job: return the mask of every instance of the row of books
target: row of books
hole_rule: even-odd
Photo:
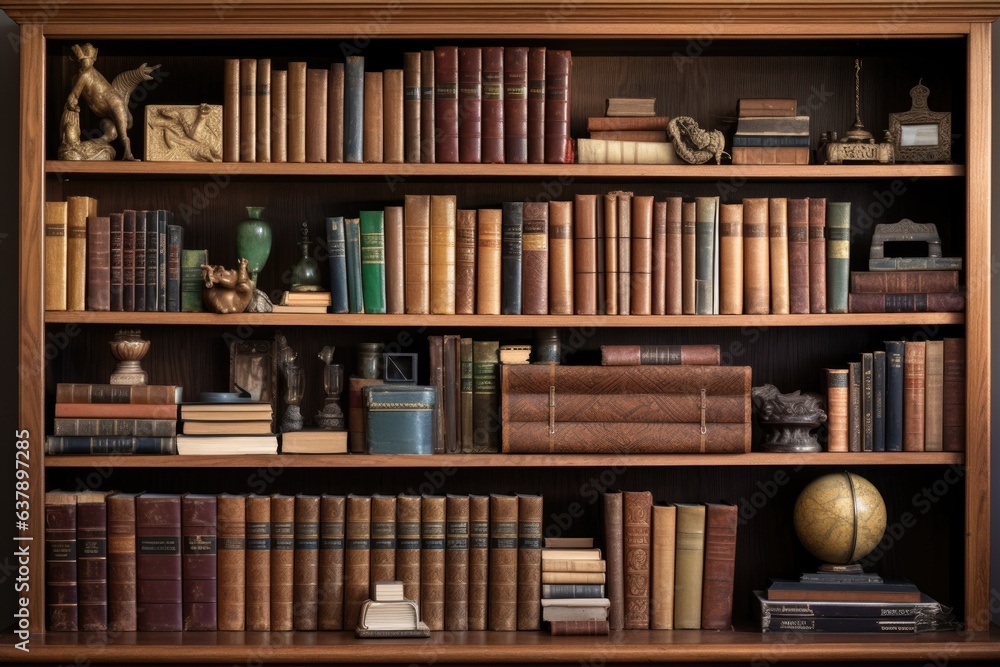
[[[941,340],[909,340],[886,341],[884,350],[862,353],[859,361],[849,362],[848,368],[827,368],[828,451],[963,451],[965,447],[965,340],[961,338],[945,338]]]
[[[233,162],[516,163],[573,163],[573,147],[569,137],[571,88],[571,52],[540,47],[466,46],[439,46],[429,50],[403,53],[403,68],[366,72],[364,55],[351,55],[327,68],[309,68],[306,62],[289,62],[286,71],[273,69],[271,59],[227,59],[224,64],[224,160]]]
[[[51,491],[46,493],[46,624],[50,631],[351,630],[358,627],[361,609],[376,582],[401,580],[405,598],[418,603],[422,619],[431,630],[539,630],[543,501],[540,495],[438,496],[229,495]]]

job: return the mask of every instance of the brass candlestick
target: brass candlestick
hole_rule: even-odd
[[[142,339],[139,330],[121,330],[115,334],[114,338],[109,343],[113,356],[119,361],[110,378],[110,384],[119,385],[148,385],[148,376],[141,366],[141,361],[148,352],[151,345],[151,341]]]

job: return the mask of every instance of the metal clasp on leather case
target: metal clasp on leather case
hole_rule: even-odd
[[[551,435],[555,434],[555,392],[556,390],[554,385],[550,385],[549,394],[549,400],[548,404],[549,410],[549,420],[548,433]]]
[[[701,418],[701,424],[700,431],[701,435],[705,436],[707,432],[706,419],[706,391],[703,387],[700,391],[700,396],[701,402],[700,406]]]

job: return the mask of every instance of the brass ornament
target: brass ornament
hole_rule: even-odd
[[[240,258],[236,269],[227,269],[221,265],[213,265],[205,264],[201,265],[203,281],[205,286],[203,290],[203,302],[210,311],[223,314],[244,312],[250,303],[254,293],[254,286],[247,270],[247,262],[246,258]]]
[[[222,160],[223,106],[219,105],[200,104],[196,105],[148,105],[145,110],[145,158],[149,161],[189,161],[218,162]]]
[[[912,102],[910,111],[889,114],[889,126],[888,135],[894,147],[897,160],[904,162],[926,163],[951,161],[951,112],[936,112],[929,110],[927,103],[930,91],[921,81],[909,91]]]
[[[862,68],[860,59],[855,59],[855,121],[843,138],[838,138],[836,131],[823,133],[817,151],[824,164],[865,163],[894,163],[895,155],[887,130],[884,141],[877,143],[871,132],[866,129],[860,118],[860,72]]]

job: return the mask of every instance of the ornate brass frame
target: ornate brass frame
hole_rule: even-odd
[[[919,83],[909,91],[913,102],[910,111],[889,114],[889,135],[894,147],[896,160],[900,162],[914,162],[923,163],[951,161],[951,112],[935,112],[928,109],[927,102],[930,92],[927,87]],[[935,125],[937,129],[937,143],[933,145],[903,145],[903,127],[916,125]]]

